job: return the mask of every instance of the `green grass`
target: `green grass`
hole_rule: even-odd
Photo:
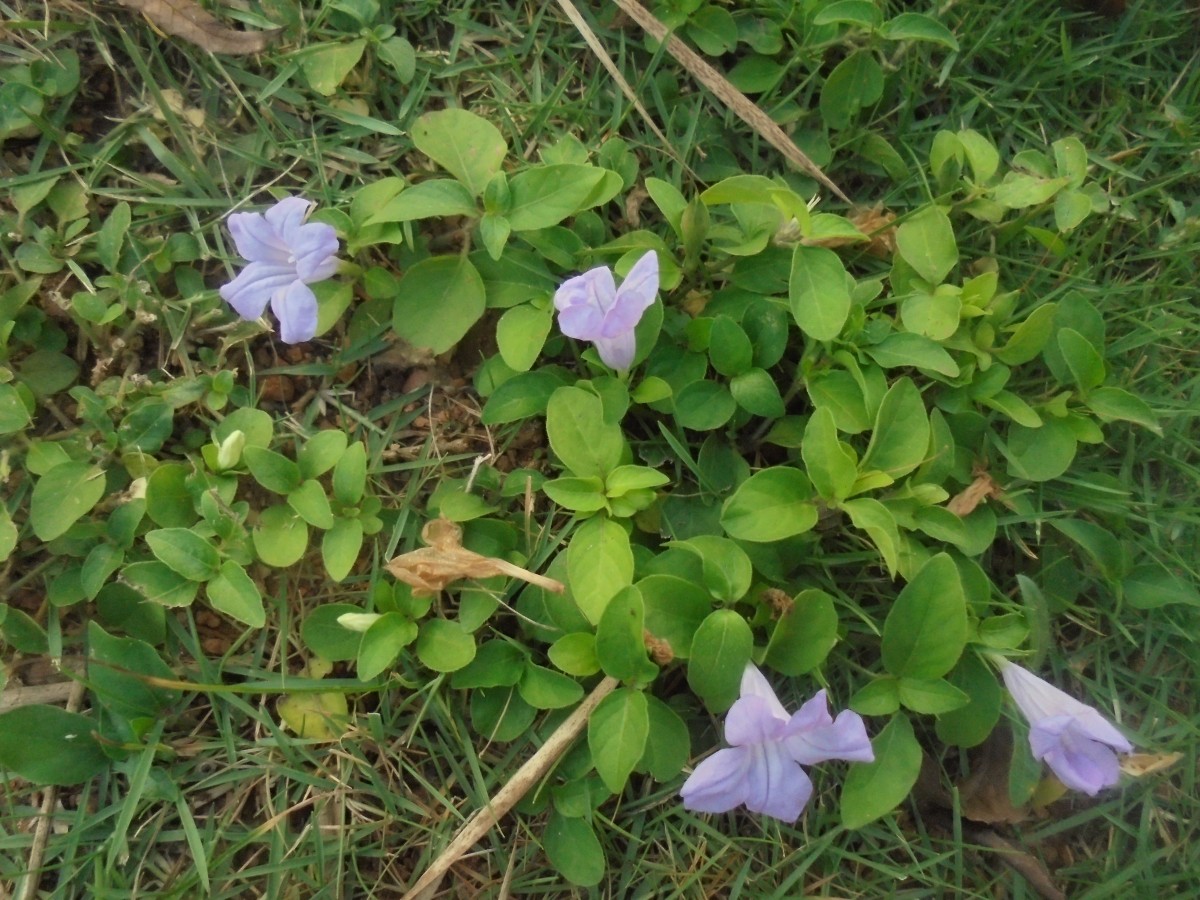
[[[1074,134],[1084,141],[1113,208],[1088,220],[1060,258],[1014,234],[991,250],[1029,302],[1080,292],[1104,313],[1111,370],[1161,413],[1163,435],[1112,425],[1105,443],[1085,448],[1070,474],[1029,494],[1027,510],[1001,519],[1017,550],[997,563],[1042,581],[1056,613],[1042,670],[1116,715],[1144,752],[1183,754],[1172,768],[1000,832],[1047,862],[1065,895],[1078,898],[1192,896],[1200,889],[1196,754],[1200,740],[1195,605],[1136,610],[1118,602],[1089,567],[1058,570],[1036,542],[1054,516],[1073,510],[1105,526],[1140,560],[1156,560],[1200,580],[1200,368],[1197,364],[1196,260],[1200,254],[1200,79],[1193,55],[1194,11],[1185,2],[1133,2],[1122,17],[1098,18],[1077,5],[984,1],[949,5],[942,18],[962,43],[957,55],[898,46],[885,98],[852,129],[828,138],[816,112],[825,48],[796,45],[781,81],[757,99],[853,198],[901,210],[929,196],[923,161],[937,129],[969,127],[991,136],[1005,154]],[[416,78],[402,85],[368,52],[341,96],[360,104],[355,118],[311,90],[297,71],[299,48],[358,34],[327,5],[298,8],[272,1],[241,16],[250,26],[286,22],[283,42],[256,58],[217,57],[155,33],[122,8],[48,7],[0,2],[11,39],[0,64],[77,51],[85,76],[75,106],[48,104],[33,136],[2,146],[0,197],[51,172],[81,182],[100,210],[127,200],[149,260],[170,235],[191,234],[208,287],[221,282],[233,253],[218,223],[233,205],[262,201],[272,183],[336,205],[367,180],[429,168],[408,142],[360,116],[406,130],[421,112],[459,104],[494,121],[519,156],[531,158],[567,134],[592,149],[611,134],[623,137],[639,156],[640,174],[694,186],[740,171],[776,173],[782,165],[772,150],[606,4],[584,13],[672,141],[670,152],[650,133],[554,4],[491,2],[385,4],[385,15],[420,51]],[[280,725],[271,695],[199,691],[160,739],[169,749],[156,765],[144,749],[81,789],[61,788],[37,896],[391,897],[421,874],[468,814],[502,786],[558,721],[551,714],[515,742],[484,744],[460,694],[412,662],[378,695],[351,696],[355,728],[336,745],[300,740]],[[599,808],[597,825],[609,859],[606,878],[593,892],[567,887],[540,850],[541,815],[510,816],[453,870],[445,896],[762,897],[1033,897],[1032,888],[953,820],[906,803],[896,815],[850,833],[837,822],[838,763],[816,772],[817,796],[795,828],[745,814],[701,818],[682,811],[673,785],[642,780]],[[446,450],[409,429],[426,405],[362,350],[354,386],[370,403],[341,393],[348,354],[299,363],[236,349],[199,359],[188,331],[221,339],[226,333],[220,301],[174,281],[166,268],[145,271],[145,308],[155,316],[112,349],[115,371],[148,360],[172,373],[235,365],[256,389],[271,375],[300,376],[313,396],[291,414],[301,436],[340,409],[368,441],[383,505],[405,511],[381,538],[380,558],[413,544],[420,516],[408,506],[443,475],[465,477],[479,446]],[[184,617],[168,639],[189,682],[268,681],[304,663],[298,623],[317,603],[364,598],[366,578],[328,586],[316,567],[283,574],[267,590],[275,599],[270,626],[211,656],[192,616]],[[8,783],[0,797],[0,894],[23,877],[42,791]],[[855,150],[867,132],[886,138],[909,169],[895,182]],[[766,0],[751,5],[764,17],[784,21],[800,4]],[[694,754],[719,742],[718,722],[693,733]],[[16,268],[13,247],[0,242],[0,280]],[[848,674],[829,666],[834,693],[846,697]],[[5,572],[5,591],[22,586],[21,573]],[[204,118],[189,124],[172,97]],[[662,228],[647,203],[644,226]]]

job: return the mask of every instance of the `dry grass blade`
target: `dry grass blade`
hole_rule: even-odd
[[[650,130],[662,143],[667,152],[673,157],[679,158],[666,135],[662,132],[653,118],[638,98],[632,87],[627,81],[593,31],[570,0],[558,0],[559,5],[588,45],[600,63],[613,79],[625,96],[643,118]]]
[[[681,41],[668,33],[668,29],[654,16],[634,0],[613,0],[617,5],[657,40],[665,41],[667,51],[697,79],[708,88],[736,114],[793,164],[810,175],[844,202],[853,205],[850,199],[807,155],[802,152],[781,128],[763,111],[724,77]]]
[[[232,55],[244,55],[260,52],[275,38],[279,30],[249,32],[227,27],[192,0],[118,0],[122,5],[140,12],[157,28],[166,34],[182,38],[210,52]]]
[[[401,900],[420,900],[431,895],[450,868],[496,824],[536,784],[542,779],[585,727],[592,713],[603,699],[617,687],[618,682],[610,677],[605,677],[535,753],[494,796],[485,807],[478,810],[465,822],[445,849],[404,896]]]

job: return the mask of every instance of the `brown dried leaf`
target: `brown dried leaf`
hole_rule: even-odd
[[[987,499],[1003,500],[1004,492],[1000,486],[986,471],[976,470],[974,481],[965,489],[950,500],[947,504],[946,508],[960,517],[965,517],[975,510],[981,502]]]
[[[243,55],[261,52],[279,33],[280,29],[251,32],[234,29],[226,26],[192,0],[118,0],[122,5],[140,12],[157,28],[166,34],[182,38],[210,52],[232,55]]]
[[[971,753],[971,774],[958,786],[963,817],[972,821],[990,824],[1014,824],[1030,819],[1031,811],[1026,807],[1014,807],[1009,798],[1009,770],[1013,752],[1012,733],[1006,728],[996,728],[982,744]]]
[[[464,579],[503,576],[520,579],[555,593],[562,593],[565,588],[562,583],[530,571],[502,559],[483,556],[462,547],[462,530],[458,525],[443,517],[426,523],[422,531],[422,540],[429,546],[400,555],[389,562],[385,567],[394,577],[412,587],[414,595],[437,595],[452,582]]]
[[[1122,772],[1136,778],[1144,777],[1164,771],[1182,759],[1183,754],[1178,752],[1159,754],[1140,753],[1121,757],[1120,766]]]

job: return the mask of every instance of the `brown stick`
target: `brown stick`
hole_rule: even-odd
[[[486,806],[473,813],[461,827],[451,841],[401,900],[413,900],[429,896],[452,866],[494,826],[551,768],[583,729],[597,705],[617,687],[618,681],[606,676],[548,739],[495,795]]]
[[[612,0],[654,38],[665,42],[667,51],[698,80],[707,87],[729,108],[796,166],[809,174],[847,204],[853,204],[849,197],[805,154],[801,151],[784,131],[752,101],[737,89],[723,76],[681,41],[670,34],[665,26],[635,0]]]

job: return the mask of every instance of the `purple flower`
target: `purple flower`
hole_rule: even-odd
[[[625,370],[632,364],[636,348],[634,330],[645,311],[655,300],[659,284],[659,267],[656,253],[651,249],[637,261],[620,287],[616,288],[612,270],[605,266],[596,267],[563,283],[555,293],[554,304],[559,314],[559,326],[563,333],[570,337],[594,343],[602,361],[612,369]]]
[[[680,791],[686,809],[717,814],[744,804],[748,809],[792,823],[800,816],[812,793],[812,784],[802,767],[831,759],[871,762],[875,758],[861,716],[845,710],[834,720],[829,713],[825,690],[821,690],[790,717],[761,673],[749,663],[742,677],[740,697],[729,710],[725,724],[725,739],[733,746],[716,752],[697,766]]]
[[[238,251],[249,263],[233,281],[221,287],[220,294],[245,320],[256,320],[263,315],[268,302],[280,324],[280,338],[288,344],[311,340],[317,329],[317,300],[308,285],[329,278],[337,269],[339,244],[334,228],[326,224],[304,222],[315,204],[298,197],[286,197],[263,213],[236,213],[229,216],[228,227]]]
[[[1095,709],[1080,702],[1018,665],[1004,659],[1000,664],[1004,682],[1017,705],[1031,725],[1029,737],[1033,757],[1046,762],[1060,781],[1068,787],[1094,796],[1102,789],[1115,784],[1119,777],[1119,764],[1115,752],[1129,753],[1134,749],[1129,741]]]

